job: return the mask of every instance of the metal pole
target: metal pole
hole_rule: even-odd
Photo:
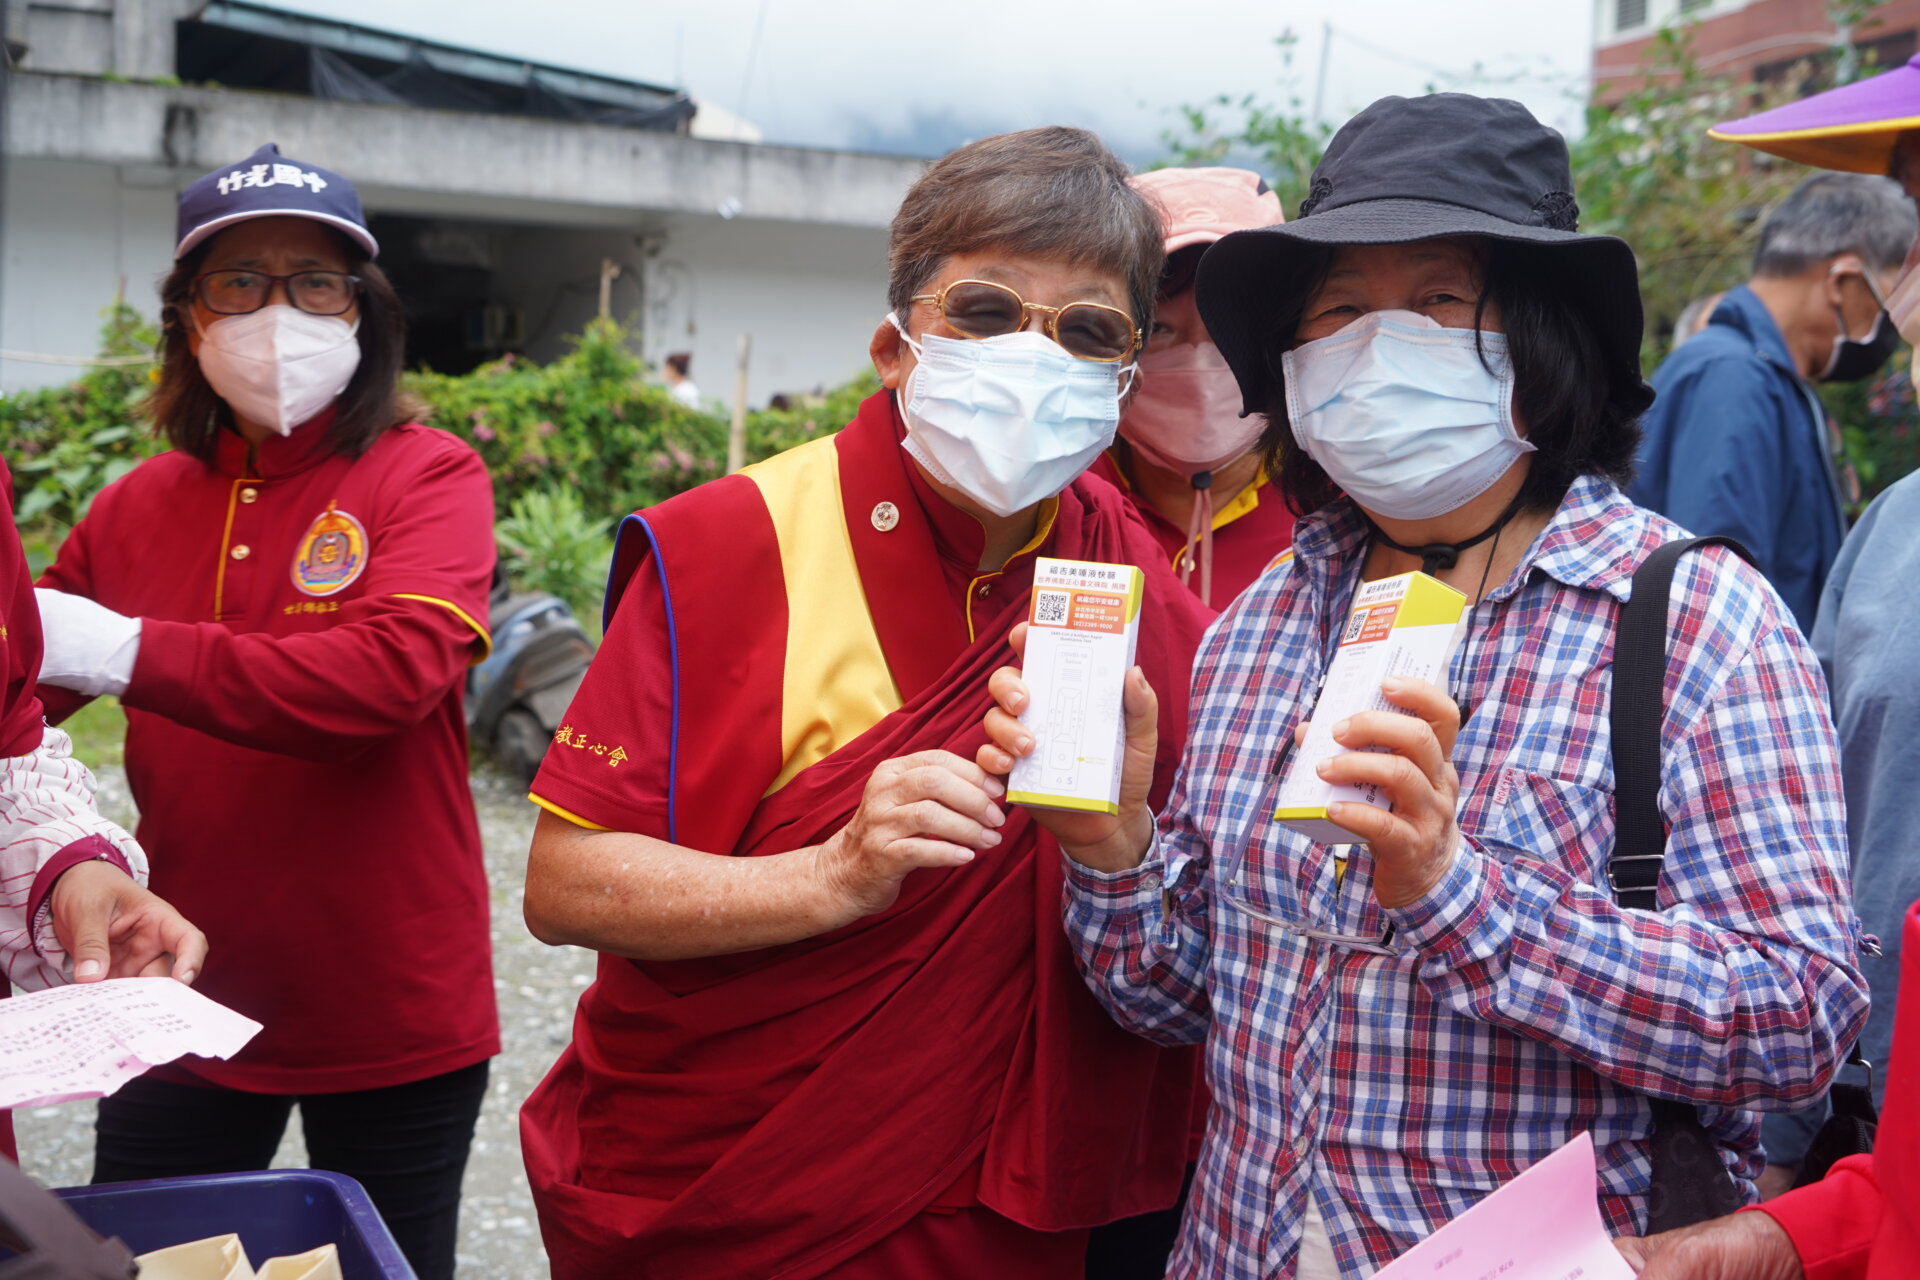
[[[1332,33],[1331,22],[1324,22],[1323,27],[1323,42],[1316,83],[1313,119],[1316,125],[1324,120],[1324,97],[1327,79]]]
[[[729,431],[726,469],[729,474],[739,471],[745,464],[747,393],[751,338],[751,334],[742,334],[739,339],[736,381],[732,417]]]

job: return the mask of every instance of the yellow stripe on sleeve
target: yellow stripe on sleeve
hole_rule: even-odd
[[[488,630],[465,611],[451,602],[437,597],[407,593],[395,593],[393,598],[423,602],[437,605],[448,610],[473,630],[482,642],[482,651],[470,661],[470,665],[477,665],[485,660],[492,653],[492,642]]]
[[[589,821],[530,791],[527,798],[537,806],[577,826],[594,831],[610,831],[610,828]]]

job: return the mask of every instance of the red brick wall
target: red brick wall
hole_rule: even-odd
[[[1824,0],[1757,0],[1739,11],[1698,19],[1693,26],[1693,48],[1703,70],[1715,76],[1730,76],[1739,80],[1766,79],[1797,60],[1820,52],[1830,46],[1832,27],[1825,14]],[[1880,66],[1899,63],[1914,51],[1916,32],[1920,32],[1920,0],[1888,0],[1854,35],[1855,44],[1881,47]],[[1593,62],[1594,94],[1601,102],[1615,102],[1643,79],[1638,70],[1641,56],[1654,37],[1645,36],[1596,48]]]

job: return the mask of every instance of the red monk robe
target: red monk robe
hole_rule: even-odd
[[[578,1011],[574,1042],[522,1110],[523,1146],[556,1278],[1015,1275],[1077,1274],[1086,1227],[1172,1204],[1183,1172],[1194,1059],[1120,1032],[1087,994],[1060,930],[1061,856],[1051,838],[1015,808],[998,847],[964,868],[914,872],[889,910],[805,942],[712,959],[649,963],[606,956]],[[1004,638],[1024,615],[1036,555],[1134,563],[1148,571],[1139,659],[1161,697],[1159,797],[1183,747],[1189,665],[1206,617],[1123,498],[1103,482],[1080,480],[1042,510],[1039,534],[997,574],[977,571],[981,527],[931,491],[905,457],[891,395],[880,392],[845,431],[665,503],[626,522],[611,579],[609,635],[535,784],[535,800],[568,819],[746,857],[820,843],[849,819],[876,764],[923,749],[944,748],[970,760],[981,741],[989,672],[1014,660]]]

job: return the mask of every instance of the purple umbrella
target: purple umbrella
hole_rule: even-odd
[[[1920,128],[1920,54],[1906,64],[1882,74],[1761,113],[1715,126],[1708,134],[1716,139],[1741,143],[1761,151],[1825,169],[1878,174],[1887,174],[1895,141],[1900,132]]]

